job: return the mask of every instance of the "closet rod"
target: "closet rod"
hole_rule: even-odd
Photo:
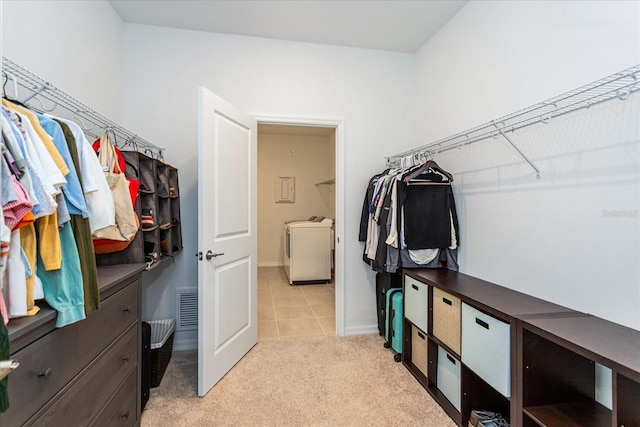
[[[326,181],[319,182],[315,184],[316,186],[325,185],[331,185],[335,184],[335,179],[331,179],[327,180],[324,180]]]
[[[60,107],[70,112],[72,116],[68,118],[77,122],[83,129],[86,134],[99,138],[102,132],[96,129],[100,129],[105,132],[112,132],[116,137],[114,142],[119,148],[135,150],[155,159],[163,160],[164,149],[157,146],[147,141],[96,111],[80,101],[23,67],[3,56],[2,61],[2,73],[6,79],[3,83],[3,93],[8,80],[13,80],[14,99],[40,112],[51,112]],[[18,87],[25,88],[28,92],[22,99],[18,91]],[[43,99],[53,104],[46,108]]]
[[[415,158],[431,157],[439,153],[456,148],[460,149],[467,145],[487,139],[503,136],[531,166],[536,172],[536,176],[540,177],[540,172],[521,150],[519,150],[506,134],[536,123],[549,123],[551,119],[613,99],[626,100],[640,89],[640,64],[555,97],[467,130],[425,145],[390,156],[386,157],[386,162],[388,167],[400,165],[402,159],[411,156]]]

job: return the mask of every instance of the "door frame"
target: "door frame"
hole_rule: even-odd
[[[345,137],[345,120],[340,118],[328,118],[285,116],[272,116],[249,113],[259,124],[271,124],[325,127],[331,127],[336,129],[335,142],[335,166],[336,174],[335,178],[336,196],[335,243],[335,308],[336,336],[345,336],[345,327],[346,309],[345,305],[346,297],[344,234],[344,226],[346,218],[345,211],[345,171],[346,150]]]

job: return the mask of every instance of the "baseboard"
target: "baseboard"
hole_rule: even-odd
[[[198,348],[198,343],[197,338],[195,339],[191,338],[188,338],[184,339],[178,339],[174,340],[173,347],[173,351],[193,350],[197,350]]]
[[[365,326],[351,327],[345,328],[345,336],[358,335],[362,335],[369,334],[378,333],[378,326],[376,325],[371,325],[369,326]]]
[[[284,265],[280,262],[276,261],[264,261],[258,263],[258,267],[281,267]]]

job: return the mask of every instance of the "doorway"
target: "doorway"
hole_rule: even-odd
[[[291,286],[283,267],[285,257],[284,224],[289,221],[306,220],[314,216],[325,217],[334,221],[335,226],[332,231],[333,241],[339,241],[341,226],[340,203],[336,195],[341,174],[339,168],[343,125],[341,121],[292,123],[288,120],[258,119],[258,340],[262,341],[299,336],[339,335],[343,327],[343,306],[340,252],[339,246],[332,253],[332,278],[326,283],[314,283]]]

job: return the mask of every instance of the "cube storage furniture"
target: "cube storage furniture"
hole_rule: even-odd
[[[602,426],[640,426],[640,332],[467,275],[445,269],[404,269],[405,324],[402,362],[458,425],[467,426],[472,410],[487,410],[501,413],[515,427],[585,425]],[[425,373],[423,361],[425,341],[418,334],[426,335],[427,368]]]

